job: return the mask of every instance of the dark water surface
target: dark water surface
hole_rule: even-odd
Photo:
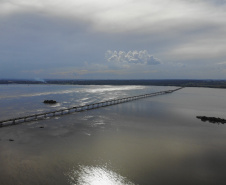
[[[186,88],[170,94],[143,99],[107,107],[63,116],[50,119],[31,122],[9,127],[0,128],[0,185],[43,185],[118,185],[137,184],[141,185],[192,184],[225,184],[226,178],[226,125],[213,124],[195,119],[198,115],[226,118],[226,90],[222,89],[194,88]],[[35,85],[31,86],[21,85],[0,85],[0,120],[29,114],[57,109],[115,98],[123,97],[171,89],[175,87],[129,86],[63,86]],[[56,99],[59,103],[54,106],[45,105],[41,102],[45,99]]]

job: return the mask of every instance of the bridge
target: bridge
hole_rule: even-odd
[[[0,121],[0,127],[10,126],[15,125],[26,122],[28,122],[36,120],[45,119],[51,117],[63,115],[72,113],[76,112],[80,112],[90,110],[99,108],[113,105],[127,102],[140,99],[142,98],[146,98],[154,96],[161,95],[165,94],[172,93],[179,90],[183,88],[184,87],[182,87],[172,90],[163,91],[146,94],[128,97],[117,99],[111,99],[106,101],[90,104],[85,105],[81,106],[74,107],[61,109],[53,111],[36,114],[20,117],[4,120]]]

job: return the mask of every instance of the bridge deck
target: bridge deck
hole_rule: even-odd
[[[180,90],[181,88],[176,88],[178,89],[163,91],[152,93],[135,96],[109,100],[102,102],[94,103],[81,106],[66,108],[53,111],[36,114],[21,117],[13,118],[9,119],[0,121],[0,127],[14,125],[25,122],[33,121],[38,119],[62,115],[71,113],[74,112],[79,112],[103,107],[117,104],[135,100],[143,98],[165,94]]]

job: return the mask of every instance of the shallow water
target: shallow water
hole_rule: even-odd
[[[203,122],[195,118],[200,115],[226,118],[225,112],[226,108],[226,94],[224,89],[192,88],[186,88],[170,94],[147,98],[107,107],[53,118],[45,120],[41,120],[9,127],[0,128],[0,184],[9,185],[21,184],[26,185],[34,184],[63,185],[68,184],[72,185],[133,184],[145,185],[156,184],[224,184],[226,169],[226,125]],[[0,93],[0,120],[16,116],[57,109],[115,98],[124,97],[175,88],[176,87],[130,86],[75,86],[23,85],[2,85]],[[49,106],[42,103],[43,99],[55,99],[60,103],[56,106]]]

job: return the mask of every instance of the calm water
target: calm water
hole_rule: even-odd
[[[9,127],[0,128],[0,185],[111,185],[135,185],[197,184],[225,184],[226,178],[226,125],[203,122],[195,118],[199,115],[226,118],[226,90],[222,89],[194,88],[186,88],[171,94],[163,95],[134,101],[98,109],[23,124]],[[30,114],[101,101],[109,99],[129,96],[171,89],[176,87],[133,86],[74,86],[42,85],[0,85],[0,120]],[[53,106],[42,104],[43,99],[53,99],[60,102]]]

